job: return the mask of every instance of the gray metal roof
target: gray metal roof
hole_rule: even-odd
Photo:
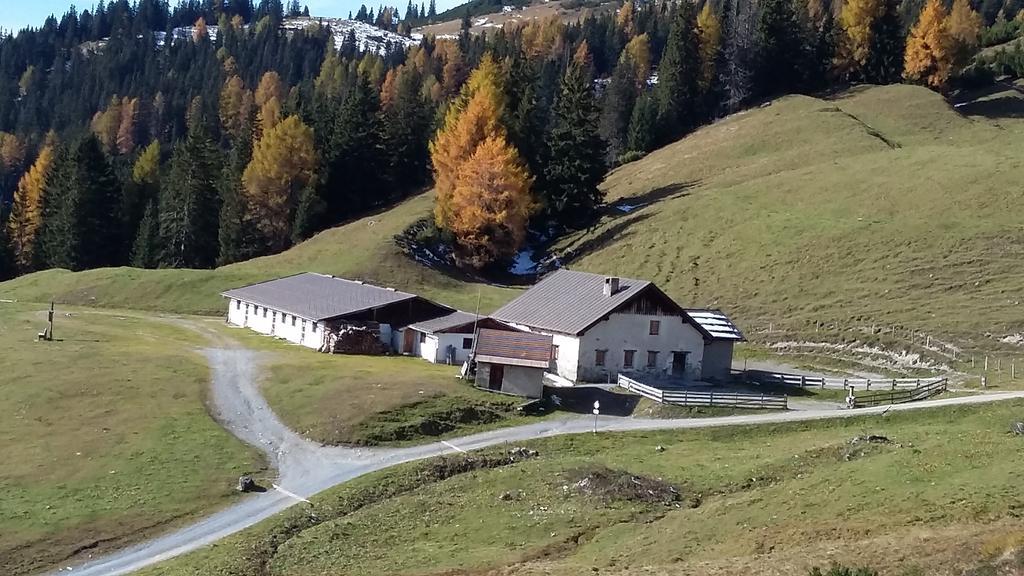
[[[723,340],[742,341],[746,339],[741,332],[729,318],[721,310],[711,310],[689,309],[685,311],[709,337],[714,340]]]
[[[326,320],[416,298],[416,295],[331,276],[307,272],[222,292],[222,296],[247,302],[315,321]]]
[[[610,296],[605,296],[603,291],[607,276],[564,269],[560,269],[546,277],[519,297],[504,306],[491,316],[498,320],[528,326],[538,329],[569,334],[579,334],[612,311],[628,301],[652,284],[648,281],[619,277],[620,286],[618,292]]]
[[[549,368],[552,358],[552,336],[526,332],[521,332],[487,329],[481,329],[476,346],[476,361],[484,362],[541,368]]]
[[[427,333],[433,333],[458,327],[476,322],[478,317],[471,313],[456,310],[448,315],[411,324],[408,328]],[[487,317],[480,317],[481,320]]]

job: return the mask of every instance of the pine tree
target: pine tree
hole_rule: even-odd
[[[421,94],[421,85],[418,71],[407,66],[402,66],[397,74],[393,99],[385,111],[384,132],[385,149],[389,156],[389,171],[393,176],[394,183],[401,192],[422,185],[427,179],[429,172],[429,160],[428,137],[431,120],[428,104]]]
[[[228,161],[222,172],[219,184],[221,203],[218,240],[219,244],[218,265],[225,265],[244,260],[258,254],[258,238],[253,225],[246,220],[250,211],[247,204],[247,197],[242,182],[243,172],[251,160],[252,150],[252,138],[244,138],[237,141],[234,147],[230,150]]]
[[[953,40],[948,30],[946,9],[940,0],[928,0],[923,9],[907,40],[904,70],[904,78],[912,82],[919,82],[939,90],[944,89],[951,73],[953,62]]]
[[[757,28],[757,38],[759,46],[756,82],[762,93],[769,95],[784,94],[801,89],[804,84],[807,61],[806,47],[801,33],[803,29],[794,9],[793,0],[766,0],[762,3]]]
[[[690,2],[682,2],[676,6],[670,31],[658,71],[658,83],[655,89],[655,97],[658,107],[658,122],[660,127],[662,143],[672,141],[696,125],[699,93],[700,63],[699,44],[697,33],[695,6]]]
[[[130,181],[125,184],[122,202],[122,216],[124,220],[123,230],[125,239],[137,239],[138,228],[148,206],[159,198],[161,158],[161,147],[159,141],[155,140],[145,149],[134,164]],[[133,245],[126,248],[132,249]]]
[[[156,268],[160,261],[160,226],[156,198],[150,200],[145,209],[144,214],[137,227],[136,233],[132,247],[130,260],[131,266],[138,268]]]
[[[366,208],[382,205],[387,199],[383,176],[386,171],[387,159],[383,144],[383,128],[380,118],[380,105],[376,94],[367,79],[361,75],[356,80],[344,101],[332,127],[326,162],[327,174],[323,198],[327,205],[327,215],[330,222],[336,222]]]
[[[630,120],[627,136],[627,152],[640,153],[646,153],[654,149],[656,138],[657,104],[649,94],[643,94],[636,100]]]
[[[6,238],[10,245],[17,268],[23,272],[31,271],[36,265],[36,241],[42,222],[45,190],[54,159],[54,146],[48,143],[40,152],[34,164],[19,182],[15,194],[11,212],[6,227]]]
[[[468,159],[459,169],[451,199],[453,206],[450,229],[456,238],[455,257],[459,265],[480,269],[496,262],[507,261],[519,250],[525,239],[527,222],[534,208],[530,193],[530,177],[518,154],[501,135],[492,135],[483,140]]]
[[[877,84],[887,84],[900,82],[903,72],[905,45],[905,38],[897,0],[882,0],[882,14],[875,21],[872,28],[870,54],[864,70],[864,77],[869,82]]]
[[[312,130],[296,116],[290,116],[269,131],[255,144],[251,161],[245,170],[242,178],[251,220],[271,251],[279,251],[289,247],[292,236],[292,227],[300,193],[314,181],[316,168],[318,163]]]
[[[584,58],[576,58],[569,65],[561,80],[557,99],[552,111],[552,127],[546,138],[549,158],[545,171],[544,188],[541,192],[545,219],[551,224],[565,228],[578,228],[592,221],[603,199],[603,194],[598,187],[604,176],[606,168],[605,160],[606,146],[598,131],[599,115],[593,90],[593,81]]]
[[[437,15],[436,6],[435,0],[430,0],[427,15],[427,19],[432,22],[436,19]]]
[[[636,79],[636,73],[632,58],[629,54],[624,52],[612,75],[603,95],[603,101],[600,122],[600,135],[608,144],[608,158],[613,161],[626,151],[629,123],[638,94]]]
[[[159,210],[159,225],[162,248],[161,261],[162,266],[177,268],[210,268],[214,264],[218,249],[217,233],[219,208],[216,184],[219,163],[219,154],[201,121],[195,119],[184,141],[176,146],[171,158],[169,175],[160,191]]]
[[[517,50],[510,58],[508,65],[508,80],[505,84],[505,102],[503,124],[507,129],[507,137],[510,144],[518,151],[534,178],[534,189],[544,188],[543,171],[547,157],[547,152],[544,139],[537,136],[546,133],[548,122],[548,105],[544,95],[545,90],[540,73],[535,64],[521,50]]]
[[[90,135],[58,153],[43,192],[44,201],[43,222],[40,232],[43,264],[50,267],[80,270],[116,264],[121,253],[120,238],[120,187],[96,137]]]

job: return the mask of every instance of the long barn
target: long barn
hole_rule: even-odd
[[[379,342],[383,350],[391,350],[393,346],[393,331],[411,324],[451,314],[455,310],[412,294],[324,274],[302,273],[226,291],[221,294],[230,302],[227,317],[229,323],[317,350],[362,352],[367,350],[334,350],[346,334],[372,334]],[[365,337],[359,340],[359,346],[368,346]]]

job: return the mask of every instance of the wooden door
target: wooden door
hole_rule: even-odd
[[[675,377],[685,377],[686,361],[688,354],[687,352],[679,352],[677,351],[672,353],[672,375]]]
[[[411,329],[407,328],[404,332],[404,339],[402,353],[407,354],[413,354],[414,350],[414,345],[415,331]]]
[[[495,364],[490,364],[489,385],[489,389],[494,390],[501,390],[502,386],[504,367],[503,365]]]

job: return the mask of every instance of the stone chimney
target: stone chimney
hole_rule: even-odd
[[[619,291],[620,279],[617,277],[606,277],[605,280],[603,292],[606,297],[611,297]]]

